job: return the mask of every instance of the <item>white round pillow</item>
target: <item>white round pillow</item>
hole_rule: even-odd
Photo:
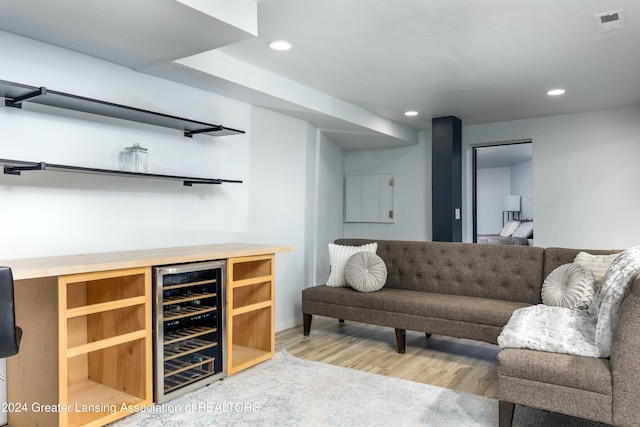
[[[545,305],[563,307],[573,309],[587,309],[593,300],[596,290],[595,278],[592,272],[575,263],[568,263],[560,266],[553,270],[547,277],[543,283],[541,294],[542,300]]]
[[[344,268],[344,273],[347,283],[354,289],[361,292],[370,292],[380,290],[386,282],[387,276],[387,269],[385,263],[377,254],[370,252],[357,252],[349,258]]]

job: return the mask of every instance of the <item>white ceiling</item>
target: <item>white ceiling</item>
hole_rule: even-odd
[[[527,2],[508,0],[450,0],[437,2],[421,0],[258,0],[257,5],[257,36],[216,13],[196,7],[207,3],[226,13],[231,4],[247,4],[248,0],[111,0],[107,2],[94,0],[0,0],[0,29],[93,55],[141,71],[192,85],[308,120],[328,132],[330,137],[347,149],[416,144],[419,130],[430,130],[432,117],[455,115],[466,125],[577,112],[640,104],[640,48],[640,0],[540,0]],[[603,33],[598,32],[593,15],[623,9],[627,28]],[[267,41],[284,38],[295,45],[290,52],[276,52],[266,49]],[[547,89],[562,87],[568,92],[557,99],[546,96]],[[418,117],[407,118],[402,113],[409,108],[419,111]]]
[[[510,167],[528,161],[532,160],[532,143],[515,143],[495,146],[480,147],[476,148],[476,165],[477,169],[499,168]]]

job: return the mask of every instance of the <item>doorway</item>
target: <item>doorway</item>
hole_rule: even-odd
[[[478,146],[473,148],[472,162],[473,176],[473,193],[472,197],[473,211],[473,242],[478,243],[478,235],[495,235],[499,234],[506,222],[511,219],[516,218],[529,221],[533,221],[533,205],[532,144],[531,140],[516,142]]]

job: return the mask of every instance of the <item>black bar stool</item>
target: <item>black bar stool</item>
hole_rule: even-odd
[[[8,267],[0,267],[0,358],[4,358],[12,356],[18,353],[22,335],[22,331],[20,327],[16,326],[15,319],[14,296],[14,283],[11,269]]]

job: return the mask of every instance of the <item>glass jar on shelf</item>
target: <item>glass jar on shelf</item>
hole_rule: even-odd
[[[141,147],[138,143],[134,143],[131,147],[126,147],[123,152],[120,153],[120,166],[121,170],[130,172],[147,173],[148,171],[148,149]]]

